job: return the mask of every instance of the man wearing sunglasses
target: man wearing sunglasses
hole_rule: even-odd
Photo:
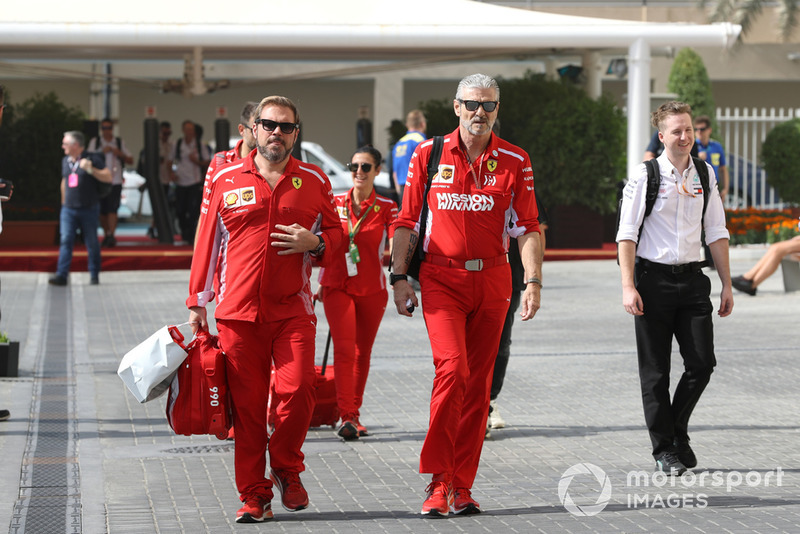
[[[93,152],[102,152],[105,156],[106,168],[111,170],[113,179],[110,193],[100,200],[100,223],[104,233],[104,238],[100,246],[107,247],[112,247],[117,244],[115,233],[118,222],[117,210],[120,206],[123,181],[123,172],[125,165],[133,164],[134,159],[121,137],[115,137],[113,132],[114,124],[110,118],[104,118],[100,124],[101,136],[90,139],[86,151]]]
[[[707,264],[700,261],[701,229],[704,231],[722,286],[718,316],[729,316],[733,308],[732,285],[729,268],[728,243],[729,234],[725,226],[725,214],[713,170],[708,163],[693,159],[690,154],[695,138],[689,104],[674,101],[663,104],[652,115],[653,126],[657,128],[665,150],[656,160],[660,171],[660,186],[651,213],[645,217],[648,175],[644,164],[640,165],[624,189],[617,237],[622,285],[622,303],[626,312],[634,316],[640,380],[646,424],[649,431],[656,471],[679,475],[698,464],[689,443],[688,428],[689,419],[709,380],[716,363],[713,342],[712,303],[710,299],[711,282],[701,269]],[[677,340],[684,363],[684,372],[670,400],[669,375],[673,336]],[[697,163],[708,166],[710,195],[704,212],[704,188],[696,167]]]
[[[421,513],[427,516],[447,516],[450,510],[458,514],[480,513],[480,505],[470,495],[477,471],[486,428],[493,367],[512,289],[511,272],[507,255],[508,236],[518,238],[527,286],[522,297],[522,321],[532,319],[540,305],[541,275],[540,238],[531,161],[525,151],[491,134],[499,109],[499,88],[495,80],[481,73],[460,80],[453,105],[460,124],[445,140],[427,198],[429,208],[426,235],[418,236],[433,140],[422,142],[413,153],[402,209],[395,225],[393,272],[391,279],[397,312],[408,317],[420,303],[405,274],[418,245],[424,247],[425,257],[420,269],[421,300],[435,365],[429,427],[420,456],[420,472],[433,475]]]
[[[316,323],[310,285],[312,255],[325,266],[344,240],[329,180],[318,166],[297,161],[291,154],[298,137],[299,115],[290,99],[275,95],[262,100],[256,109],[253,130],[257,149],[241,159],[221,165],[210,179],[208,203],[203,205],[190,276],[190,297],[186,300],[193,329],[208,329],[205,305],[217,297],[215,316],[221,346],[227,355],[227,378],[232,400],[235,438],[235,479],[243,506],[237,513],[236,522],[260,522],[272,518],[273,483],[280,490],[283,507],[293,512],[308,507],[308,495],[298,475],[304,470],[302,448],[315,403],[315,373],[314,362]],[[267,431],[267,404],[271,366],[275,369],[272,403],[277,406],[271,437]],[[272,476],[265,478],[267,446]]]

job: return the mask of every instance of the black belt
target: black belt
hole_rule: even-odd
[[[638,257],[637,257],[635,262],[645,268],[656,270],[672,274],[695,273],[708,266],[708,262],[707,260],[696,262],[692,262],[684,264],[676,265],[663,264],[654,262]]]

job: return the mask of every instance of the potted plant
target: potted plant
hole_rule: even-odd
[[[18,377],[19,352],[19,341],[10,341],[6,332],[0,332],[0,376],[5,377]]]

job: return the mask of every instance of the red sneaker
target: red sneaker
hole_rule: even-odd
[[[369,436],[369,434],[367,428],[361,424],[358,417],[356,417],[355,422],[358,432],[358,436],[361,437],[365,436]]]
[[[273,514],[270,501],[262,496],[257,496],[244,499],[244,504],[242,508],[238,510],[236,517],[236,523],[254,523],[261,522],[273,519]]]
[[[466,488],[456,488],[453,492],[454,495],[453,502],[451,509],[456,515],[469,515],[481,513],[480,505],[471,497],[471,491]]]
[[[449,511],[453,504],[453,495],[451,486],[447,482],[441,481],[435,481],[430,483],[426,489],[427,497],[423,504],[421,514],[433,517],[444,517],[448,516]]]
[[[270,477],[273,483],[281,493],[282,506],[289,511],[298,511],[307,508],[309,503],[308,495],[299,477],[299,473],[293,472],[270,470]]]

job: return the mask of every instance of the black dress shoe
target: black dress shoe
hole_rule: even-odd
[[[655,470],[663,472],[669,475],[675,475],[679,476],[686,472],[687,468],[679,459],[675,452],[666,452],[656,459],[656,465]]]
[[[752,281],[747,279],[742,276],[737,276],[732,279],[732,286],[736,289],[752,296],[756,296],[757,288],[752,287]]]
[[[674,445],[676,450],[676,454],[681,463],[682,463],[688,468],[693,468],[697,466],[697,459],[689,444],[689,438],[681,439],[676,438],[674,441]]]
[[[93,285],[99,285],[99,278],[97,277],[92,277],[90,280],[90,284]]]
[[[55,275],[50,278],[49,278],[48,282],[50,285],[61,286],[66,286],[68,282],[68,280],[64,277],[59,275]]]

